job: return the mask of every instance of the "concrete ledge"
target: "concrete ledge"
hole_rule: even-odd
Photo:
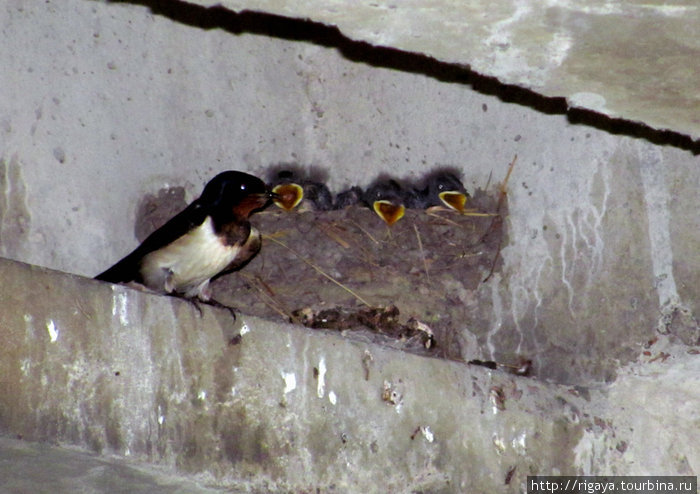
[[[240,315],[237,325],[244,335],[237,346],[227,342],[234,329],[229,314],[205,307],[202,318],[190,303],[1,259],[0,326],[0,431],[30,440],[72,445],[99,453],[124,457],[138,464],[150,464],[212,486],[277,492],[321,490],[370,493],[380,484],[385,492],[460,492],[467,488],[474,492],[523,490],[527,474],[651,473],[652,464],[662,474],[697,472],[700,468],[697,428],[686,427],[700,418],[697,406],[700,357],[684,348],[667,347],[666,357],[639,363],[611,386],[600,390],[553,385],[458,363],[416,356],[323,333]],[[645,442],[649,429],[656,430],[656,447]],[[664,415],[665,406],[678,413],[670,424]]]
[[[131,494],[199,494],[220,493],[221,490],[202,487],[191,481],[161,472],[156,468],[138,467],[125,460],[105,458],[68,448],[34,443],[10,438],[0,437],[0,491],[7,493],[58,494],[127,492]]]
[[[563,389],[455,363],[409,355],[331,335],[243,316],[238,319],[244,333],[240,345],[227,344],[232,322],[229,314],[205,308],[203,317],[188,303],[5,260],[0,265],[3,280],[1,325],[4,344],[0,353],[0,429],[27,439],[62,443],[166,466],[212,484],[278,491],[311,489],[372,490],[380,480],[387,491],[428,490],[458,491],[467,486],[485,491],[501,486],[509,470],[518,465],[514,485],[523,483],[528,472],[575,472],[573,447],[582,434],[583,423],[570,417],[571,401],[553,399]]]

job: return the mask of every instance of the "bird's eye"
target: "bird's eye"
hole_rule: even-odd
[[[246,190],[246,184],[241,184],[240,186],[240,190]]]

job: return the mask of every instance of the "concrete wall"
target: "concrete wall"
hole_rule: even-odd
[[[556,99],[560,104],[626,120],[645,131],[668,129],[676,141],[692,146],[700,137],[700,122],[695,115],[700,99],[696,82],[700,75],[700,67],[695,62],[700,56],[700,45],[695,34],[700,24],[700,8],[694,0],[677,0],[672,3],[641,0],[553,0],[546,3],[524,0],[472,0],[468,2],[395,2],[391,0],[337,0],[331,3],[321,0],[189,0],[187,4],[198,4],[211,10],[187,8],[204,16],[220,6],[238,12],[260,11],[298,19],[311,19],[337,29],[350,39],[425,55],[437,60],[473,69],[476,73]],[[138,1],[175,16],[182,8],[171,8],[172,2]]]
[[[501,180],[515,154],[519,157],[509,185],[509,244],[503,249],[504,271],[482,289],[492,293],[486,327],[455,329],[475,334],[487,358],[512,359],[521,354],[534,359],[539,375],[565,382],[613,379],[612,360],[628,361],[640,343],[651,338],[660,319],[679,309],[697,312],[700,230],[695,212],[700,207],[698,160],[691,152],[568,122],[566,114],[547,114],[519,104],[502,102],[508,91],[492,82],[491,96],[472,91],[468,85],[440,81],[440,67],[424,59],[354,46],[314,26],[221,13],[205,20],[183,16],[190,24],[175,22],[140,6],[77,1],[56,3],[22,2],[5,6],[2,134],[3,206],[0,221],[0,253],[6,257],[83,275],[93,276],[134,247],[134,214],[142,196],[168,186],[185,186],[191,201],[215,172],[232,168],[261,173],[268,165],[291,160],[328,169],[331,188],[366,183],[383,171],[406,177],[419,176],[438,163],[460,166],[470,188]],[[385,66],[411,68],[402,71],[361,62],[382,60]],[[454,68],[443,67],[453,81],[460,78]],[[528,99],[536,107],[546,107],[546,100]],[[289,40],[295,37],[316,39],[316,43]],[[341,51],[353,53],[353,62],[343,57]]]
[[[84,276],[94,275],[136,246],[133,223],[140,198],[168,186],[184,186],[191,200],[217,171],[231,168],[260,173],[270,164],[291,161],[328,168],[331,189],[367,183],[382,171],[406,177],[419,176],[438,163],[460,166],[469,189],[502,179],[515,154],[519,157],[509,184],[509,241],[503,250],[504,270],[481,288],[491,294],[486,327],[454,329],[475,335],[486,358],[507,359],[520,355],[533,358],[538,376],[565,383],[588,384],[614,380],[621,366],[638,358],[644,344],[663,331],[674,341],[692,346],[698,343],[700,300],[699,158],[692,151],[628,135],[602,118],[595,126],[572,123],[556,103],[422,58],[351,43],[320,27],[258,16],[238,16],[221,11],[202,20],[183,4],[174,6],[176,21],[137,5],[72,0],[50,3],[31,0],[3,4],[0,42],[0,254],[5,257]],[[82,328],[84,338],[118,338],[118,350],[142,349],[138,339],[156,337],[112,328],[102,316],[114,318],[108,288],[84,282],[94,300],[95,322]],[[140,439],[92,438],[88,430],[59,430],[36,422],[46,440],[56,433],[61,440],[117,451],[138,448],[144,456],[156,454]],[[191,330],[179,315],[169,317],[159,342],[168,341],[167,328],[176,327],[180,338],[212,338],[203,322]],[[309,370],[318,363],[304,352],[285,369],[310,383]],[[329,348],[346,343],[285,328],[308,345]],[[289,433],[313,450],[312,428],[330,426],[321,421]],[[151,356],[144,354],[143,373],[151,378],[162,371]],[[422,466],[444,456],[427,449],[411,460]],[[130,327],[145,314],[127,304],[124,327]],[[187,470],[208,470],[199,457],[174,464]],[[454,392],[467,393],[471,376],[456,377]],[[156,404],[142,402],[153,434]],[[15,302],[5,282],[0,291],[4,308]],[[452,411],[466,421],[482,404]],[[289,420],[287,412],[275,409],[265,423]],[[697,451],[684,453],[691,471],[698,472]],[[240,413],[261,413],[253,404],[241,404]],[[239,453],[252,465],[257,453],[252,449]],[[437,362],[421,360],[426,372],[436,372]],[[298,465],[311,468],[315,456],[310,452]],[[63,365],[74,365],[74,352],[66,350]],[[279,369],[266,378],[282,387]],[[89,416],[109,416],[113,409],[98,409]],[[467,478],[450,472],[453,487]],[[122,388],[116,387],[113,398],[120,408]],[[10,338],[23,334],[12,320]],[[277,477],[291,467],[286,464],[269,474]],[[485,476],[492,480],[504,474],[497,468]],[[376,396],[378,380],[366,396]],[[14,418],[3,427],[14,432]],[[364,449],[351,460],[368,457]],[[556,468],[551,458],[543,469]],[[386,433],[378,425],[371,434]],[[196,365],[187,372],[205,372]]]

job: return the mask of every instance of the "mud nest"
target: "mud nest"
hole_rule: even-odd
[[[460,360],[477,357],[481,354],[473,347],[470,329],[486,322],[489,313],[481,302],[480,287],[492,271],[500,269],[499,250],[503,240],[503,218],[507,211],[503,203],[497,213],[499,193],[491,194],[478,190],[470,200],[470,211],[464,214],[441,208],[426,210],[407,210],[403,219],[389,227],[369,208],[357,206],[331,211],[284,211],[273,206],[253,216],[250,221],[263,233],[263,246],[259,254],[242,270],[215,280],[212,285],[214,298],[245,313],[271,319],[285,320],[312,328],[341,332],[348,337],[368,340],[412,352]]]
[[[465,214],[439,207],[426,210],[408,210],[400,221],[388,227],[372,210],[358,205],[331,211],[302,210],[285,211],[273,206],[252,216],[251,222],[263,234],[263,246],[259,254],[242,270],[216,279],[211,286],[214,299],[245,313],[269,319],[297,323],[317,330],[338,331],[347,337],[383,344],[415,353],[465,361],[482,358],[479,341],[488,328],[492,294],[483,281],[500,269],[499,247],[505,244],[504,219],[507,215],[507,205],[499,187],[492,192],[476,190],[471,197]],[[140,241],[185,206],[184,188],[162,189],[157,195],[148,195],[141,201],[135,231]]]

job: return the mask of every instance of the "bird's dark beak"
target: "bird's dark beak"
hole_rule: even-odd
[[[452,209],[456,210],[460,212],[464,212],[467,200],[467,195],[463,193],[456,191],[444,191],[439,194],[441,201],[448,207]]]
[[[277,206],[287,211],[291,211],[293,209],[302,201],[304,194],[303,189],[300,185],[293,183],[281,184],[274,187],[271,192],[271,198]]]
[[[254,212],[264,209],[269,203],[272,197],[270,190],[263,193],[252,193],[244,197],[238,204],[234,206],[234,214],[242,218],[247,218]]]

